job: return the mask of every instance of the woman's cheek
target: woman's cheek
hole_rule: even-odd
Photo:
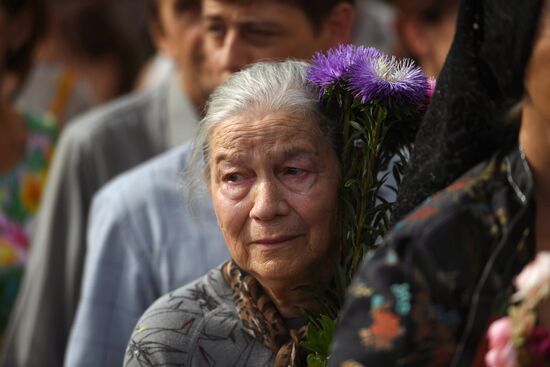
[[[285,187],[291,191],[295,193],[305,194],[309,192],[313,187],[316,180],[316,174],[311,172],[305,172],[295,176],[291,176],[287,175],[282,177],[281,179]]]
[[[220,181],[219,186],[220,190],[220,194],[224,197],[232,201],[236,202],[241,200],[246,197],[250,189],[253,180],[250,178],[242,178],[235,182],[233,181]]]
[[[244,222],[244,218],[248,217],[247,205],[246,204],[248,195],[247,194],[247,190],[243,187],[229,187],[222,185],[218,190],[216,210],[219,212],[218,216],[221,220],[220,225],[224,231],[229,231],[232,237],[235,237],[235,232],[239,232],[237,227],[243,227],[239,222]]]
[[[245,265],[248,257],[248,251],[246,244],[248,236],[247,225],[249,218],[250,207],[243,201],[236,202],[232,200],[226,200],[220,204],[220,209],[224,212],[220,225],[223,234],[227,245],[232,256],[238,263],[241,267]]]

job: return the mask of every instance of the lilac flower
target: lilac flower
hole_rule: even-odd
[[[351,66],[366,59],[378,57],[382,54],[376,48],[366,48],[362,46],[346,45],[340,45],[335,49],[331,49],[325,54],[318,52],[314,55],[311,66],[308,71],[307,78],[316,85],[321,88],[321,94],[330,86],[343,81],[348,75]]]
[[[363,103],[373,100],[378,100],[387,106],[404,107],[409,106],[415,108],[425,106],[429,103],[429,96],[430,86],[427,78],[420,68],[416,67],[413,61],[409,59],[398,60],[394,57],[381,54],[377,57],[373,57],[366,59],[362,62],[356,63],[350,67],[349,76],[349,84],[350,90],[360,97]]]

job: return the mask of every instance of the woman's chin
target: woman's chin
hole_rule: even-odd
[[[295,259],[290,258],[287,256],[270,256],[259,259],[257,259],[251,263],[251,267],[250,272],[261,281],[263,280],[268,281],[285,281],[292,282],[297,277],[302,267],[296,263]],[[293,257],[297,257],[295,253]]]
[[[291,289],[301,285],[317,283],[324,272],[318,265],[314,265],[308,257],[295,252],[290,256],[272,256],[268,259],[262,259],[262,261],[256,261],[252,262],[249,271],[254,276],[265,286],[270,283],[275,286],[283,284],[287,288]]]

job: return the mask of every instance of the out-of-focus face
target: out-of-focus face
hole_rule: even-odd
[[[208,161],[210,171],[209,186],[217,218],[232,257],[240,267],[254,275],[263,284],[268,281],[285,282],[294,286],[323,280],[323,270],[330,271],[337,246],[337,232],[336,223],[340,175],[336,156],[326,138],[322,136],[316,123],[284,112],[257,115],[245,115],[226,121],[215,127],[210,139],[211,149]]]
[[[396,26],[404,46],[416,60],[428,76],[433,77],[437,77],[442,68],[454,38],[459,7],[459,2],[457,2],[442,13],[433,18],[428,18],[421,13],[417,13],[418,9],[415,12],[415,5],[405,7],[398,14],[396,21]],[[415,4],[412,1],[408,5]]]
[[[211,80],[213,74],[207,68],[204,58],[203,41],[203,29],[201,25],[201,15],[200,2],[185,0],[157,0],[160,26],[157,36],[157,43],[160,49],[174,60],[183,77],[182,82],[184,90],[195,100],[205,100],[212,90],[216,87]]]
[[[527,69],[525,81],[526,93],[530,103],[539,116],[538,117],[546,121],[550,121],[550,5],[548,0],[543,11],[537,40],[535,42],[530,61]]]
[[[311,23],[301,9],[275,1],[256,1],[245,4],[216,0],[204,0],[203,5],[203,15],[205,31],[205,48],[207,57],[211,59],[215,69],[222,71],[220,83],[230,74],[248,64],[262,60],[269,60],[290,58],[301,59],[309,59],[315,51],[322,50],[333,46],[329,27],[325,26],[319,32],[315,32]]]
[[[442,68],[453,41],[456,29],[456,25],[458,13],[458,4],[455,9],[444,15],[442,19],[431,29],[432,33],[430,37],[432,45],[432,49],[430,54],[432,66],[432,69],[427,71],[428,74],[434,77],[438,75]]]

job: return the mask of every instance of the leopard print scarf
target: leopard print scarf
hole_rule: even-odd
[[[240,317],[245,327],[254,333],[255,338],[276,354],[274,367],[299,367],[303,365],[303,354],[299,348],[299,344],[305,335],[306,325],[298,329],[288,329],[277,309],[260,284],[254,277],[241,270],[233,261],[228,261],[222,268],[223,276],[233,291],[235,304]]]

